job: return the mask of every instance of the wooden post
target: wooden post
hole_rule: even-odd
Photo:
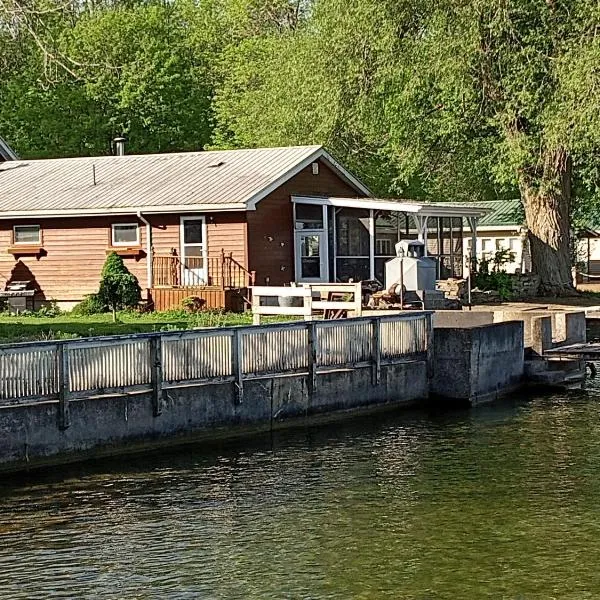
[[[305,312],[304,316],[304,320],[309,321],[313,321],[312,294],[312,288],[308,285],[308,294],[303,297],[303,304]]]
[[[252,296],[251,300],[252,304],[253,320],[253,325],[260,325],[261,317],[260,313],[256,310],[260,305],[260,296],[252,291]]]
[[[59,429],[64,430],[70,426],[70,412],[69,408],[70,390],[69,365],[69,359],[68,348],[66,344],[60,343],[57,347],[58,384],[59,386],[59,412],[58,417],[59,425]]]
[[[241,404],[243,401],[243,396],[244,392],[243,387],[243,356],[242,337],[243,333],[238,329],[234,329],[232,341],[232,353],[231,357],[232,363],[232,373],[234,377],[234,384],[236,389],[235,398],[236,403]]]
[[[362,317],[362,284],[359,282],[355,284],[354,298],[355,304],[355,317]]]
[[[310,399],[316,393],[317,385],[317,346],[318,342],[317,337],[317,322],[312,321],[307,324],[308,330],[308,390]]]
[[[156,417],[162,414],[163,406],[163,391],[162,384],[163,380],[162,357],[162,337],[158,335],[150,338],[150,357],[151,375],[152,395],[153,415]]]
[[[375,317],[372,321],[372,381],[373,385],[379,385],[381,380],[381,322],[379,318]]]

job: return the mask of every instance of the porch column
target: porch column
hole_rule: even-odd
[[[428,256],[427,239],[427,229],[428,217],[420,215],[414,214],[412,216],[416,226],[418,236],[418,240],[424,243],[424,256]]]
[[[370,248],[369,252],[370,278],[371,280],[375,279],[375,249],[376,245],[375,230],[375,225],[374,210],[370,208],[369,213],[369,232]]]
[[[477,242],[477,233],[478,217],[467,217],[467,221],[471,232],[471,251],[469,259],[468,282],[467,290],[468,292],[468,304],[470,310],[473,302],[471,300],[472,278],[472,274],[474,273],[477,262],[477,250],[476,246]]]

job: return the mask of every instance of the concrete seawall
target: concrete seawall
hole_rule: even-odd
[[[325,414],[387,406],[407,406],[428,397],[428,369],[426,360],[381,365],[378,383],[373,381],[373,370],[369,367],[333,370],[319,374],[317,388],[311,393],[308,375],[298,375],[262,378],[245,382],[243,403],[237,401],[238,395],[234,383],[228,382],[168,389],[165,395],[162,413],[154,417],[153,394],[149,392],[126,394],[97,398],[72,399],[70,403],[70,427],[59,428],[58,403],[54,401],[3,407],[0,411],[0,472],[14,471],[133,451],[181,442],[206,439],[308,423]]]
[[[434,333],[434,374],[431,385],[431,393],[433,397],[464,401],[473,405],[493,400],[520,387],[523,381],[524,369],[524,325],[522,321],[515,321],[493,324],[478,325],[471,327],[453,327],[435,328]]]

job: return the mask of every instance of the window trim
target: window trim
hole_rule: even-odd
[[[141,245],[140,228],[139,223],[135,222],[122,222],[111,224],[111,246],[116,247],[137,247]],[[124,227],[124,226],[136,228],[136,238],[135,242],[128,241],[124,242],[119,242],[115,240],[115,228],[118,227]]]
[[[13,226],[13,244],[16,246],[36,246],[34,247],[42,246],[42,230],[41,225],[37,224],[19,224]],[[34,242],[26,241],[28,242],[21,241],[17,241],[16,230],[19,228],[23,228],[26,227],[30,228],[33,227],[38,227],[38,241]]]

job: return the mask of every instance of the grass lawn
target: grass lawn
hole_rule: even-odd
[[[64,313],[54,317],[29,315],[0,315],[0,343],[6,343],[35,340],[63,339],[68,338],[138,333],[175,329],[186,329],[194,327],[218,327],[230,325],[244,325],[252,323],[252,313],[235,313],[201,312],[192,314],[181,311],[146,313],[124,312],[118,314],[118,321],[114,324],[111,313],[88,316],[76,316],[69,313]]]

